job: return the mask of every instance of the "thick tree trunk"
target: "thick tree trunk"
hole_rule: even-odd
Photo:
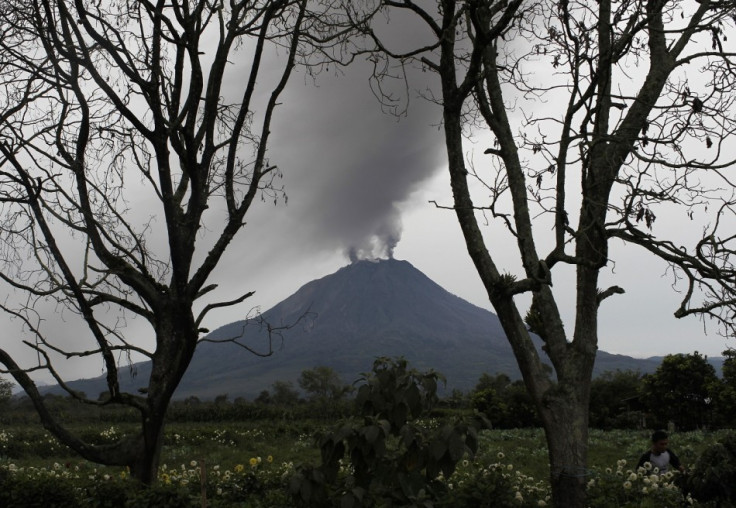
[[[131,476],[145,485],[151,485],[157,481],[160,456],[164,438],[165,416],[169,403],[194,354],[197,340],[192,312],[177,312],[179,308],[187,309],[191,306],[173,304],[169,309],[169,319],[161,319],[157,327],[158,346],[152,360],[152,371],[148,388],[147,409],[143,414],[141,425],[142,431],[136,444],[137,452],[133,461],[129,464]]]
[[[586,488],[588,471],[587,466],[588,432],[588,406],[586,402],[565,397],[556,396],[550,402],[551,409],[543,418],[550,463],[550,480],[554,506],[561,508],[586,508]]]
[[[164,436],[164,420],[161,416],[156,418],[145,418],[142,424],[143,430],[142,434],[134,445],[138,448],[133,462],[129,465],[131,477],[145,485],[153,485],[157,480],[160,457]]]

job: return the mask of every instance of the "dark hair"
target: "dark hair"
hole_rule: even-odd
[[[663,430],[657,430],[652,434],[651,439],[653,443],[655,443],[665,439],[668,439],[668,433]]]

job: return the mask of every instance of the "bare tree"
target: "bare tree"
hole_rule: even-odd
[[[470,255],[504,329],[544,425],[549,451],[553,496],[556,506],[585,507],[590,384],[598,343],[598,310],[606,298],[625,292],[620,286],[599,287],[600,272],[615,261],[608,256],[613,241],[642,249],[666,261],[682,300],[675,317],[699,314],[710,317],[724,335],[733,336],[736,293],[734,210],[736,189],[732,167],[736,158],[736,65],[733,41],[726,40],[736,21],[736,5],[733,1],[620,0],[483,0],[383,1],[362,4],[374,13],[371,23],[361,24],[375,68],[374,90],[385,105],[397,104],[386,88],[387,79],[406,77],[405,69],[415,66],[437,75],[438,83],[421,92],[441,106],[454,203],[450,206],[456,214]],[[654,226],[656,216],[675,215],[702,228],[689,246],[671,230]],[[559,305],[570,296],[554,292],[553,281],[574,277],[574,322],[566,329]],[[391,27],[394,18],[419,27],[416,45],[396,44]],[[520,267],[499,265],[499,258],[515,245]],[[535,347],[531,331],[542,337],[544,354]],[[486,140],[479,155],[468,138]],[[484,231],[483,222],[500,222],[502,228]],[[545,372],[542,353],[552,362],[554,373]]]
[[[26,343],[38,357],[37,365],[27,365],[0,348],[0,361],[29,395],[48,430],[82,457],[103,464],[129,466],[131,475],[147,485],[156,479],[167,406],[194,353],[209,311],[243,302],[252,292],[229,301],[218,300],[212,275],[255,201],[280,199],[284,192],[275,184],[280,172],[266,154],[269,134],[280,96],[297,64],[316,71],[346,35],[330,12],[330,1],[121,0],[98,2],[83,0],[5,0],[0,7],[0,124],[1,278],[22,303],[3,302],[3,308],[24,325]],[[47,372],[73,396],[89,404],[130,406],[140,412],[141,432],[108,446],[94,446],[73,435],[50,415],[33,380],[34,371]],[[53,361],[72,358],[102,360],[109,396],[93,401],[69,390]],[[151,359],[152,372],[138,393],[125,393],[118,385],[133,352]],[[73,341],[63,341],[58,329],[45,323],[44,309],[60,313],[78,337]],[[127,335],[126,319],[140,317],[150,326],[153,346]]]

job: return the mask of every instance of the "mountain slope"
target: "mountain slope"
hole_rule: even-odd
[[[177,399],[195,395],[201,398],[212,398],[220,394],[252,398],[278,380],[294,381],[304,369],[326,364],[336,370],[345,382],[351,382],[370,369],[376,356],[404,356],[414,367],[422,370],[433,368],[446,376],[448,389],[471,389],[483,372],[508,374],[513,378],[519,378],[518,369],[497,317],[489,311],[475,306],[446,291],[406,261],[390,259],[377,261],[359,261],[342,268],[335,273],[306,284],[295,293],[263,314],[264,321],[276,327],[298,323],[294,327],[272,336],[273,354],[265,359],[231,343],[202,342],[176,394]],[[236,338],[253,350],[265,352],[269,351],[269,335],[258,320],[233,322],[214,331],[207,338],[214,341]],[[596,365],[597,372],[619,369],[638,369],[644,372],[653,371],[659,363],[600,352]],[[150,373],[150,364],[136,364],[137,376],[133,379],[126,375],[120,380],[123,388],[133,390],[144,385]],[[100,379],[71,382],[72,387],[92,395],[105,389]]]

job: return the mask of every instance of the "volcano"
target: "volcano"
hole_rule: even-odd
[[[505,373],[514,380],[521,376],[498,319],[495,315],[448,292],[406,261],[388,259],[356,261],[332,274],[310,282],[258,318],[245,319],[224,326],[212,332],[199,347],[175,395],[178,400],[192,395],[207,400],[223,394],[251,399],[277,381],[295,381],[303,370],[326,365],[336,371],[345,383],[351,383],[370,370],[376,356],[405,357],[411,366],[420,370],[435,369],[446,378],[445,394],[453,389],[470,390],[483,373]],[[652,373],[660,362],[598,352],[596,371],[631,369]],[[134,365],[135,377],[121,375],[121,388],[133,391],[145,385],[150,373],[150,363],[145,362]],[[102,378],[70,382],[71,387],[91,395],[105,390]],[[267,324],[277,330],[269,334]],[[248,349],[230,342],[236,340]]]

